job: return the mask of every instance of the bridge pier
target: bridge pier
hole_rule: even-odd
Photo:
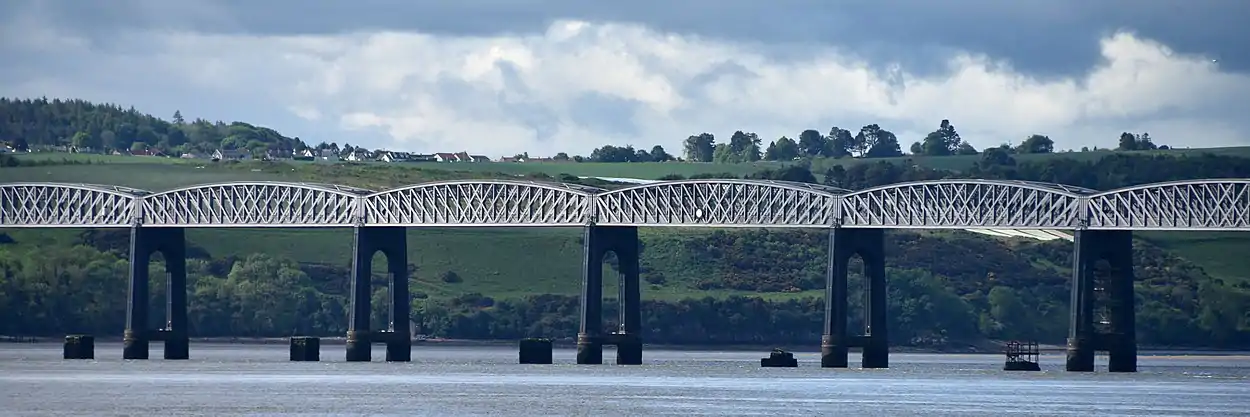
[[[150,340],[164,340],[164,358],[174,360],[189,358],[189,338],[187,323],[186,244],[184,228],[147,228],[135,226],[131,228],[129,284],[126,327],[123,338],[123,359],[148,359]],[[149,329],[150,278],[149,269],[151,256],[158,252],[164,256],[167,275],[166,327],[155,331]]]
[[[409,324],[411,307],[407,266],[407,244],[406,227],[364,227],[358,226],[353,229],[354,236],[349,319],[346,341],[346,362],[371,361],[371,347],[374,342],[386,343],[386,361],[406,362],[411,360],[411,333]],[[388,329],[375,335],[371,333],[372,261],[375,254],[380,251],[386,256],[390,281],[390,301]]]
[[[641,304],[639,264],[640,254],[637,227],[600,226],[589,225],[585,229],[583,241],[584,249],[583,282],[581,305],[580,329],[577,339],[577,364],[602,364],[604,344],[617,346],[616,363],[622,365],[638,365],[642,364],[641,315]],[[619,327],[617,331],[606,336],[602,334],[603,272],[603,262],[605,255],[610,252],[615,253],[618,260],[619,284]]]
[[[1096,351],[1107,351],[1109,355],[1109,372],[1137,372],[1137,351],[1135,329],[1135,310],[1134,278],[1132,258],[1132,232],[1127,230],[1079,230],[1075,232],[1074,247],[1073,276],[1071,287],[1070,328],[1067,349],[1066,371],[1075,372],[1090,372],[1094,370]],[[1101,286],[1106,293],[1107,320],[1102,324],[1095,313],[1097,305],[1096,288]],[[1109,268],[1104,276],[1098,276],[1096,266],[1104,260]]]
[[[863,348],[862,368],[888,368],[887,309],[884,243],[884,229],[860,229],[839,227],[830,230],[827,277],[825,299],[826,307],[824,328],[821,344],[821,366],[829,368],[844,368],[848,366],[848,352],[851,347]],[[849,260],[858,254],[863,262],[866,293],[866,319],[864,333],[857,335],[848,335],[848,290],[847,281]]]

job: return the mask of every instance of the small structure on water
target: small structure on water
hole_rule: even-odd
[[[1006,360],[1004,366],[1004,371],[1040,371],[1039,358],[1040,354],[1038,344],[1033,341],[1026,342],[1010,341],[1005,346],[1005,350]]]
[[[761,358],[761,367],[797,367],[797,362],[792,353],[783,350],[775,347],[768,358]]]

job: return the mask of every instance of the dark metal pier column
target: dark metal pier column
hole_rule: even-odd
[[[848,366],[848,348],[853,347],[863,348],[862,368],[888,368],[887,302],[883,229],[857,229],[835,228],[830,231],[825,301],[825,321],[821,344],[821,367],[843,368]],[[848,312],[847,266],[851,258],[858,254],[863,262],[866,292],[865,309],[865,328],[862,334],[851,336],[847,330]]]
[[[847,241],[851,235],[839,227],[829,231],[828,264],[826,274],[825,309],[824,328],[821,343],[821,367],[844,368],[848,367],[848,351],[849,346],[847,338],[848,304],[848,268],[847,264],[855,249],[853,242]]]
[[[640,259],[639,242],[636,227],[617,227],[612,229],[613,251],[617,254],[619,273],[619,327],[616,337],[617,353],[616,364],[621,365],[638,365],[642,364],[641,319],[641,304],[639,263]]]
[[[1114,372],[1136,372],[1136,348],[1131,231],[1105,230],[1078,230],[1074,237],[1074,253],[1070,308],[1070,327],[1067,350],[1066,370],[1074,372],[1090,372],[1094,370],[1095,355],[1098,350],[1109,351],[1109,371]],[[1099,283],[1095,265],[1104,260],[1110,268],[1102,282],[1108,295],[1108,330],[1100,331],[1097,325],[1095,290]]]
[[[406,229],[401,227],[358,227],[353,230],[354,237],[349,319],[346,346],[346,362],[370,361],[372,344],[376,340],[371,331],[372,261],[375,253],[381,251],[386,255],[391,279],[391,309],[388,314],[392,321],[387,331],[380,332],[378,340],[387,344],[387,361],[409,361],[411,356],[411,336],[408,324],[410,309],[410,300],[408,294]],[[394,321],[402,321],[402,325],[395,325]]]
[[[188,304],[185,231],[181,228],[168,228],[159,230],[163,233],[163,245],[161,251],[164,256],[167,274],[166,326],[162,331],[164,346],[164,359],[171,360],[182,360],[189,359]]]
[[[585,228],[583,239],[584,252],[582,293],[580,299],[580,327],[577,339],[577,346],[576,363],[581,364],[602,364],[603,355],[602,348],[602,305],[603,301],[602,286],[602,264],[606,245],[599,238],[598,226],[589,225]]]
[[[583,285],[581,300],[581,325],[578,337],[577,364],[602,364],[602,345],[615,345],[617,349],[616,364],[633,365],[642,364],[641,317],[641,302],[639,264],[640,254],[637,227],[607,227],[590,225],[586,227],[583,240],[584,248]],[[618,330],[607,336],[602,334],[603,260],[608,251],[615,253],[618,259],[620,316]]]
[[[408,274],[408,261],[406,229],[402,227],[387,227],[377,232],[386,236],[383,240],[386,244],[383,250],[386,254],[390,281],[389,299],[390,303],[388,326],[388,334],[386,354],[386,361],[397,362],[411,362],[412,339],[411,328],[411,301]]]
[[[164,355],[165,359],[187,359],[189,355],[189,338],[187,326],[187,298],[185,256],[185,234],[183,228],[145,228],[136,226],[131,228],[131,238],[126,328],[123,337],[123,359],[149,359],[149,342],[155,338],[165,341]],[[168,277],[167,318],[165,329],[153,332],[149,327],[150,309],[150,283],[149,270],[151,255],[158,252],[164,255]]]
[[[859,241],[862,245],[860,255],[864,265],[864,277],[867,291],[865,341],[863,348],[862,368],[889,368],[888,353],[889,348],[888,329],[887,282],[885,272],[884,229],[864,229],[859,232]]]

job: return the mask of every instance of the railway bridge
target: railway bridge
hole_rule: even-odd
[[[411,335],[405,320],[410,312],[405,230],[412,227],[578,227],[584,230],[584,260],[577,356],[578,364],[602,364],[604,344],[617,345],[617,364],[642,363],[638,227],[763,228],[804,228],[826,230],[829,235],[825,317],[821,348],[822,367],[848,367],[848,348],[863,348],[862,367],[888,368],[885,261],[882,236],[885,229],[973,229],[1071,232],[1075,243],[1066,370],[1093,371],[1095,351],[1108,351],[1110,372],[1132,372],[1137,369],[1131,240],[1133,230],[1180,231],[1250,231],[1250,179],[1210,179],[1148,184],[1107,191],[1046,183],[984,180],[943,180],[893,184],[855,191],[806,183],[721,179],[658,182],[612,190],[570,184],[498,180],[434,181],[381,191],[321,183],[241,182],[206,184],[156,192],[116,186],[55,183],[0,183],[0,228],[129,228],[131,235],[129,295],[123,358],[147,359],[149,340],[165,340],[165,359],[188,358],[185,228],[352,228],[354,239],[346,360],[371,361],[370,343],[387,343],[387,361],[410,361]],[[391,278],[390,324],[386,330],[370,330],[371,262],[376,252],[385,253]],[[165,257],[170,297],[165,329],[148,329],[149,258],[158,251]],[[605,334],[602,329],[602,259],[611,251],[620,260],[619,329]],[[864,329],[848,329],[847,264],[854,255],[862,257],[867,297]],[[1095,297],[1095,264],[1110,265],[1103,303]],[[1095,307],[1109,311],[1106,319],[1095,318]]]

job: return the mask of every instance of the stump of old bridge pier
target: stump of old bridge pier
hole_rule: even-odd
[[[320,337],[290,337],[290,361],[319,361]]]
[[[761,367],[797,367],[797,359],[795,359],[792,353],[779,349],[774,349],[768,358],[761,358]]]
[[[68,360],[87,359],[94,359],[94,336],[90,335],[66,335],[63,350],[63,358]]]
[[[519,364],[553,364],[553,345],[551,340],[542,338],[526,338],[519,341]]]
[[[1040,355],[1038,344],[1032,341],[1028,342],[1010,341],[1005,346],[1005,352],[1006,358],[1004,366],[1004,371],[1040,371],[1039,357]]]

